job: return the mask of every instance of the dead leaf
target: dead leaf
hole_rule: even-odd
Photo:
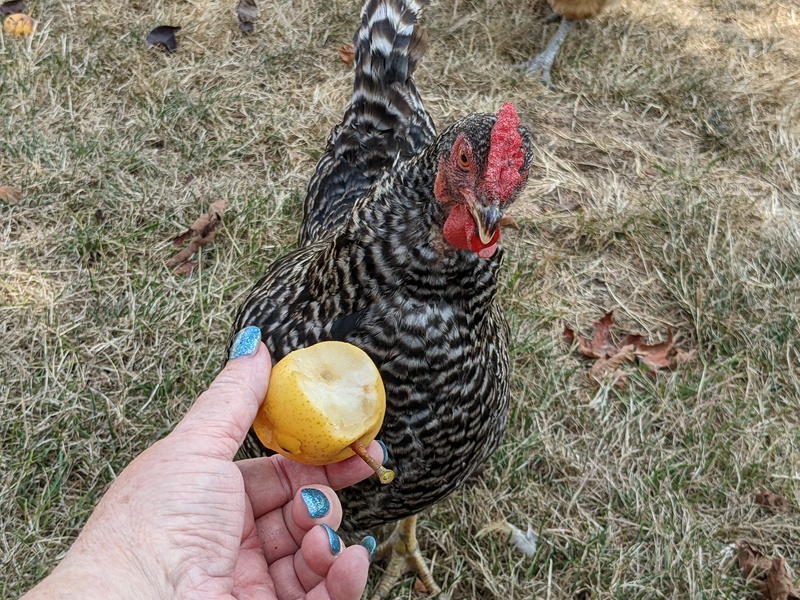
[[[673,347],[673,337],[672,330],[668,328],[666,341],[655,345],[638,344],[636,348],[636,354],[641,363],[645,365],[651,373],[655,373],[658,369],[673,369],[679,365],[687,362],[693,358],[695,354],[694,350],[687,352]]]
[[[753,547],[746,541],[739,541],[737,544],[737,558],[738,564],[743,576],[747,579],[763,574],[771,567],[772,563],[768,558],[764,557],[762,553]]]
[[[800,600],[800,596],[797,591],[786,570],[783,559],[779,557],[770,560],[746,541],[739,541],[736,545],[738,554],[737,561],[743,576],[752,583],[767,600]]]
[[[424,594],[430,592],[420,578],[416,578],[413,587],[415,592]]]
[[[776,512],[791,512],[792,508],[786,501],[784,498],[774,493],[767,490],[763,490],[755,495],[755,501],[757,505],[773,509]]]
[[[800,596],[793,583],[787,573],[781,557],[775,557],[772,561],[771,566],[766,575],[766,592],[761,592],[770,600],[800,600]]]
[[[355,59],[354,47],[353,44],[348,44],[342,46],[338,48],[338,52],[343,63],[349,65],[353,63]]]
[[[22,195],[21,191],[13,187],[9,186],[0,186],[0,201],[10,204],[15,204],[21,199]]]
[[[177,266],[174,271],[176,274],[185,276],[187,277],[191,275],[198,262],[189,260]]]
[[[594,324],[594,334],[591,340],[575,336],[575,331],[566,325],[563,331],[564,338],[572,345],[577,338],[578,346],[577,351],[582,355],[598,360],[591,369],[589,375],[590,380],[599,383],[613,379],[615,388],[623,386],[627,381],[628,373],[621,368],[625,363],[636,360],[645,365],[649,372],[655,374],[659,369],[673,368],[692,359],[696,353],[694,350],[687,352],[674,347],[672,330],[668,328],[667,341],[651,345],[642,343],[642,335],[628,333],[618,346],[610,334],[614,319],[610,311]]]
[[[256,4],[255,0],[239,0],[237,7],[237,14],[239,22],[239,27],[242,32],[248,34],[252,33],[254,29],[254,23],[259,19],[259,10]]]
[[[161,25],[155,28],[146,36],[146,41],[149,46],[155,46],[163,48],[172,53],[174,53],[177,49],[177,44],[176,33],[182,28],[178,26]]]
[[[516,220],[512,215],[504,214],[498,223],[498,227],[502,228],[506,228],[516,230],[520,230],[520,227]]]
[[[167,261],[167,265],[172,267],[188,261],[200,248],[212,242],[222,221],[227,204],[227,199],[218,199],[211,204],[208,213],[197,219],[188,230],[172,240],[174,246],[180,246],[186,239],[191,238],[187,246]],[[187,267],[181,267],[175,271],[185,275]],[[193,266],[188,268],[190,274]]]
[[[624,364],[635,360],[635,349],[634,345],[627,345],[622,347],[618,353],[611,357],[598,359],[589,371],[589,378],[598,383],[608,380],[612,380],[615,387],[622,387],[626,382],[628,377],[628,373],[621,369]]]
[[[10,0],[0,5],[0,15],[8,15],[21,13],[25,13],[27,9],[27,0]]]
[[[578,352],[591,358],[607,358],[618,354],[619,350],[610,337],[610,329],[613,324],[612,312],[610,312],[594,324],[594,335],[591,341],[584,338],[578,338]],[[563,335],[571,342],[576,338],[574,331],[568,327],[565,327]]]

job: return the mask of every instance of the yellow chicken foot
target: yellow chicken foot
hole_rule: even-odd
[[[551,79],[551,68],[558,52],[574,22],[573,21],[562,17],[560,27],[553,36],[545,50],[537,56],[526,62],[514,65],[518,69],[524,69],[531,76],[540,76],[549,88],[554,89]]]
[[[400,521],[396,526],[389,539],[381,544],[376,551],[376,558],[391,557],[384,573],[370,600],[385,600],[391,589],[403,573],[410,571],[415,571],[429,594],[434,595],[441,593],[441,589],[434,581],[430,570],[418,547],[416,532],[417,515],[414,515]]]

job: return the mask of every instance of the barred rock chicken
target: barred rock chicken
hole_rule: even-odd
[[[554,12],[553,16],[547,19],[547,22],[561,20],[559,28],[552,38],[544,51],[530,60],[517,66],[524,69],[532,76],[540,75],[546,84],[552,88],[551,69],[557,54],[566,37],[568,32],[575,22],[595,17],[605,8],[609,0],[547,0]]]
[[[395,481],[386,487],[373,478],[341,491],[346,527],[360,532],[403,519],[378,553],[393,552],[375,597],[384,597],[408,562],[431,592],[439,592],[416,545],[416,514],[449,495],[494,452],[504,432],[509,402],[508,326],[495,301],[502,252],[499,242],[505,211],[524,188],[533,155],[530,138],[511,103],[504,105],[497,115],[473,114],[459,120],[438,136],[417,92],[413,74],[428,45],[416,19],[427,0],[365,0],[360,28],[355,36],[355,76],[353,97],[341,123],[334,128],[308,187],[298,248],[275,262],[255,286],[237,313],[233,333],[248,325],[258,325],[275,362],[293,350],[325,340],[343,340],[364,349],[379,367],[386,389],[387,411],[379,438],[386,444]],[[244,451],[251,455],[263,452],[258,440],[251,433]]]

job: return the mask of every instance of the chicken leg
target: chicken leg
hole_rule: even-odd
[[[551,68],[558,52],[574,22],[574,21],[561,17],[561,22],[558,30],[553,36],[544,51],[527,62],[514,65],[517,69],[525,69],[530,76],[540,76],[547,86],[553,89],[554,87],[551,80]]]
[[[370,600],[385,600],[389,592],[401,575],[407,571],[415,571],[430,595],[440,594],[441,590],[433,579],[431,572],[422,555],[417,544],[416,531],[417,516],[413,515],[398,522],[389,538],[379,546],[376,552],[376,558],[390,557],[389,563],[375,591]]]

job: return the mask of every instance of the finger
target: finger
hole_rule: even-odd
[[[307,533],[317,526],[324,524],[330,527],[334,530],[338,530],[342,520],[342,508],[338,497],[332,489],[327,486],[314,485],[304,487],[296,493],[291,503],[285,505],[282,512],[288,531],[299,546]]]
[[[269,512],[257,519],[256,525],[263,552],[268,564],[271,564],[286,556],[294,554],[299,548],[308,531],[323,523],[337,530],[342,520],[342,509],[336,494],[326,486],[309,486],[299,490],[292,501],[279,508]]]
[[[294,569],[299,582],[307,593],[322,581],[335,561],[344,549],[344,545],[338,533],[331,527],[320,525],[310,530],[302,540],[300,551],[294,554]]]
[[[280,456],[252,459],[237,462],[243,476],[247,493],[252,504],[254,516],[257,518],[289,502],[300,488],[316,485],[327,486],[335,490],[354,484],[375,473],[360,457],[354,456],[344,461],[323,467],[303,465]],[[367,448],[370,454],[381,463],[385,458],[383,448],[379,443],[373,441]]]
[[[370,561],[368,551],[360,545],[355,545],[347,548],[336,558],[328,571],[326,578],[322,581],[306,595],[306,600],[360,600],[366,586]]]
[[[270,578],[274,583],[277,598],[297,598],[304,597],[309,600],[359,600],[366,586],[370,559],[370,554],[362,545],[345,548],[334,557],[323,579],[307,593],[298,576],[296,564],[297,556],[286,556],[269,567]]]
[[[176,427],[173,435],[184,436],[188,448],[216,458],[232,459],[245,437],[266,394],[271,368],[269,353],[260,340],[260,329],[246,327],[245,332],[251,332],[250,345],[255,341],[255,349],[252,353],[242,355],[229,361],[205,392],[201,394],[188,413]]]

